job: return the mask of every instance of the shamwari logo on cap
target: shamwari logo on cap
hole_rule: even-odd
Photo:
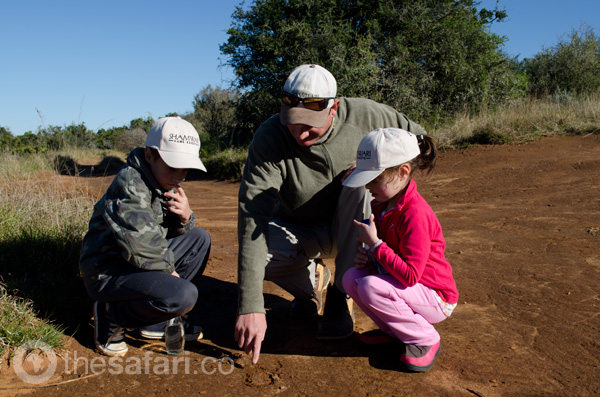
[[[358,150],[357,153],[357,159],[360,160],[367,160],[371,159],[371,150]]]
[[[168,141],[171,142],[187,144],[195,145],[196,146],[200,146],[200,142],[198,137],[191,136],[189,135],[173,134],[169,134]]]

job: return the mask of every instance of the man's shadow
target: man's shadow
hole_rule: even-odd
[[[324,356],[354,357],[365,356],[369,353],[360,343],[356,334],[349,338],[342,341],[332,342],[323,342],[316,339],[318,316],[301,319],[290,316],[289,312],[291,301],[274,294],[265,293],[265,303],[267,323],[267,331],[261,349],[261,353],[281,355]],[[238,295],[237,284],[208,277],[203,277],[200,283],[198,303],[189,317],[205,329],[203,337],[224,350],[241,352],[234,339],[234,331],[237,309]]]

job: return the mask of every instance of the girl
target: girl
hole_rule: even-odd
[[[437,152],[433,139],[425,134],[417,136],[402,129],[387,128],[374,130],[364,137],[358,147],[356,168],[343,184],[350,187],[366,186],[374,198],[371,204],[372,213],[368,221],[354,222],[359,234],[358,240],[367,246],[359,248],[355,258],[355,267],[346,272],[343,279],[344,288],[357,304],[379,327],[384,338],[361,335],[361,340],[367,343],[381,343],[387,339],[397,338],[405,344],[405,351],[400,358],[401,369],[422,373],[431,368],[440,350],[440,336],[432,325],[443,320],[451,314],[458,301],[458,293],[450,265],[444,257],[445,242],[439,221],[431,208],[417,191],[417,184],[411,177],[415,169],[431,172],[435,164]]]

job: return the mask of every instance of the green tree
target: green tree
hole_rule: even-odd
[[[246,107],[238,112],[243,121],[253,126],[279,110],[278,96],[286,77],[294,67],[304,63],[318,63],[330,70],[337,78],[339,96],[360,96],[386,103],[406,113],[412,118],[434,118],[438,115],[469,107],[476,109],[483,104],[496,103],[510,95],[522,93],[525,80],[511,69],[511,63],[498,50],[505,39],[489,32],[489,24],[503,19],[507,13],[497,10],[477,10],[478,3],[473,0],[256,0],[246,11],[241,7],[236,7],[228,40],[219,47],[226,58],[225,64],[233,68],[237,78],[235,85],[245,93],[240,104]]]
[[[147,132],[148,132],[154,122],[154,119],[150,116],[149,115],[146,119],[140,118],[135,119],[130,121],[129,129],[132,130],[137,129],[135,128],[140,128]]]
[[[127,131],[127,127],[114,127],[107,129],[101,129],[97,131],[96,136],[96,145],[99,149],[108,150],[113,149],[117,149],[118,147],[119,140],[122,134]]]
[[[13,141],[12,150],[16,152],[21,154],[34,153],[41,153],[46,152],[47,148],[45,144],[46,141],[40,132],[36,133],[30,132],[32,131],[28,131],[23,134],[16,136]]]
[[[94,133],[86,127],[84,123],[77,124],[73,124],[63,127],[51,125],[39,130],[39,140],[38,144],[42,145],[45,149],[54,150],[58,150],[66,148],[92,148],[96,147]]]
[[[577,94],[596,93],[600,91],[600,39],[589,26],[582,26],[577,30],[573,30],[570,34],[559,41],[555,46],[543,50],[532,58],[524,60],[523,64],[531,82],[530,92],[536,95],[552,94],[565,92],[571,94]]]
[[[0,126],[0,151],[7,151],[11,149],[14,138],[14,137],[10,131],[10,130],[4,127]]]
[[[193,105],[194,111],[191,117],[191,121],[203,136],[203,144],[205,149],[221,151],[223,147],[231,147],[240,142],[235,142],[236,130],[236,107],[240,99],[238,91],[225,89],[208,85],[199,92],[194,98]]]

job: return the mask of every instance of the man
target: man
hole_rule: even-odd
[[[301,65],[293,70],[284,84],[280,113],[270,118],[259,127],[249,148],[239,193],[238,233],[239,245],[238,270],[239,298],[235,334],[239,347],[253,354],[253,362],[257,363],[267,326],[262,289],[264,279],[273,281],[294,296],[290,311],[292,315],[316,315],[321,309],[321,294],[328,284],[329,270],[317,264],[320,258],[335,257],[336,272],[333,286],[329,289],[324,313],[318,324],[317,338],[323,340],[344,339],[353,333],[354,320],[342,284],[343,273],[352,266],[357,247],[357,233],[352,224],[353,219],[361,220],[368,217],[370,196],[364,188],[343,188],[341,181],[354,164],[358,145],[364,135],[377,128],[397,127],[419,134],[425,133],[423,128],[392,108],[367,99],[353,98],[337,98],[337,82],[329,71],[318,65]]]

